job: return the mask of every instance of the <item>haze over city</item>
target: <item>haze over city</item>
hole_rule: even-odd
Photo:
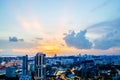
[[[37,51],[38,52],[43,52],[47,54],[47,56],[51,56],[55,54],[60,55],[78,55],[79,53],[84,54],[105,55],[118,55],[120,52],[120,4],[119,6],[120,0],[0,0],[0,55],[6,55],[4,56],[15,55],[24,55],[26,54],[31,55],[35,55]]]

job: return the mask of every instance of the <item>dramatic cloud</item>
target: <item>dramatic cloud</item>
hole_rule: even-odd
[[[24,41],[24,39],[19,39],[16,37],[9,37],[9,41],[12,42]]]
[[[87,31],[85,30],[78,33],[76,33],[73,31],[72,30],[69,34],[63,35],[65,36],[64,39],[67,45],[73,47],[80,49],[88,49],[92,47],[92,45],[94,49],[109,50],[107,49],[114,48],[120,48],[120,18],[118,18],[110,21],[106,21],[95,24],[88,28],[87,27]],[[84,36],[86,35],[89,39],[89,40]],[[90,42],[91,40],[92,42],[92,43]]]
[[[64,37],[64,39],[67,45],[73,47],[80,49],[90,49],[92,47],[92,43],[85,37],[85,35],[87,31],[88,30],[83,30],[85,31],[81,31],[78,33],[73,32],[75,31],[70,32],[69,34]]]
[[[99,32],[99,34],[101,33],[105,33],[104,34],[101,38],[94,40],[94,44],[95,44],[94,48],[99,49],[103,49],[104,50],[115,47],[120,47],[120,18],[110,21],[107,21],[96,24],[89,28],[89,29],[93,29],[95,31]]]

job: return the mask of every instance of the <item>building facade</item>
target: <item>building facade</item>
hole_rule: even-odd
[[[46,80],[46,71],[45,66],[46,62],[45,57],[46,55],[44,53],[40,52],[36,54],[35,59],[35,78],[38,80]]]

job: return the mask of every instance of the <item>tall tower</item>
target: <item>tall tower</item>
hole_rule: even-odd
[[[22,65],[23,73],[20,77],[19,80],[32,80],[32,77],[26,74],[28,74],[28,55],[25,56],[23,56],[23,60]]]
[[[23,57],[22,67],[23,69],[23,75],[27,75],[28,69],[28,55],[24,56]]]
[[[35,59],[35,78],[38,80],[46,80],[46,74],[45,63],[46,65],[45,57],[46,55],[44,53],[40,52],[36,54]]]

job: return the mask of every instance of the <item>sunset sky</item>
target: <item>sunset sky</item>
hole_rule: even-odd
[[[30,55],[34,55],[38,52],[43,52],[47,54],[47,56],[53,56],[54,54],[61,55],[78,55],[79,53],[83,54],[106,55],[111,55],[111,54],[115,55],[120,54],[120,0],[0,0],[0,55],[10,56],[13,55],[23,55],[27,54]]]

